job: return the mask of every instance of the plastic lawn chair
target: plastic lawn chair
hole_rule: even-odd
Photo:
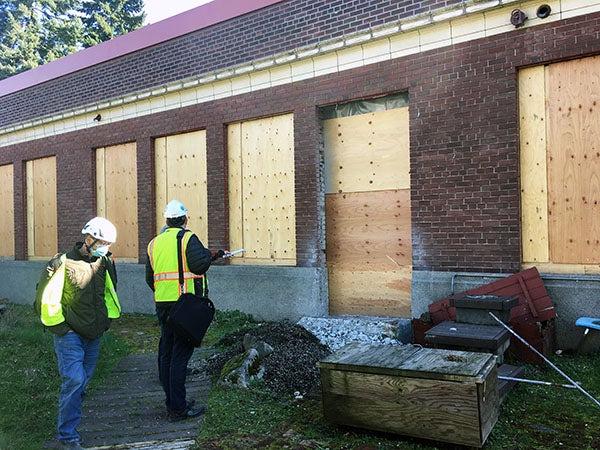
[[[584,332],[577,346],[576,350],[578,353],[582,346],[590,330],[600,331],[600,318],[588,317],[581,317],[576,320],[575,326],[582,327],[584,328]]]

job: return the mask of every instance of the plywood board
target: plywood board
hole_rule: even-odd
[[[57,206],[56,183],[56,157],[49,157],[26,162],[27,175],[27,196],[28,202],[27,206],[28,228],[28,256],[46,258],[54,256],[57,252]]]
[[[398,267],[412,266],[410,189],[386,191],[334,194],[326,194],[326,251],[328,263],[340,268],[382,271],[394,270]]]
[[[4,213],[0,215],[0,257],[14,257],[14,232],[15,228],[14,219],[14,181],[13,164],[0,166],[0,209]]]
[[[161,137],[154,140],[155,160],[155,189],[156,203],[155,207],[156,217],[156,231],[157,235],[165,224],[165,219],[163,215],[165,207],[169,200],[168,198],[167,183],[167,160],[166,137]]]
[[[35,231],[34,214],[35,204],[33,195],[34,191],[33,187],[34,171],[33,161],[26,161],[26,179],[27,201],[27,254],[30,258],[35,256]]]
[[[553,263],[595,264],[600,262],[600,223],[598,219],[600,211],[600,57],[591,57],[547,66],[546,79],[548,129],[548,153],[547,157],[548,173],[550,258]]]
[[[433,380],[408,378],[340,371],[326,369],[320,371],[323,390],[324,416],[327,420],[345,425],[396,433],[481,447],[477,385],[473,383],[449,382]]]
[[[105,148],[98,148],[96,151],[96,189],[97,211],[97,215],[102,217],[106,217],[106,181],[105,176],[106,172],[105,161]]]
[[[325,180],[327,193],[339,193],[410,188],[410,169],[409,120],[408,107],[360,115],[324,120],[323,125],[325,148]]]
[[[242,181],[243,175],[241,154],[242,150],[241,131],[241,123],[229,124],[227,132],[228,160],[228,181],[229,215],[229,244],[232,249],[239,249],[244,247],[243,238],[243,216]],[[236,259],[243,259],[243,257],[235,258]]]
[[[208,208],[207,185],[206,140],[206,130],[170,136],[166,136],[167,200],[176,199],[182,201],[188,210],[188,228],[194,232],[204,244],[208,246]],[[157,208],[157,212],[163,210]]]
[[[137,260],[138,256],[138,220],[137,167],[136,143],[130,143],[104,148],[105,158],[105,167],[106,217],[117,227],[117,242],[111,246],[111,252],[118,258],[123,258]]]
[[[549,262],[548,223],[548,206],[546,152],[545,72],[544,65],[520,70],[519,75],[520,158],[521,182],[521,213],[522,247],[522,260],[526,262]]]
[[[347,314],[352,315],[369,315],[403,317],[410,317],[411,307],[411,285],[412,271],[411,267],[398,267],[392,270],[382,271],[351,270],[328,265],[328,275],[330,314],[335,315]]]
[[[295,181],[293,115],[289,114],[241,123],[239,133],[241,140],[241,171],[235,168],[237,164],[235,156],[238,150],[234,143],[230,147],[230,163],[234,170],[229,177],[241,174],[241,213],[243,246],[246,250],[244,257],[231,260],[234,264],[242,259],[259,264],[266,262],[279,261],[285,264],[295,264],[296,253],[295,224]],[[233,184],[230,188],[230,195],[239,198],[239,184]],[[238,131],[234,128],[230,128],[230,137],[235,143]],[[234,222],[232,234],[238,233],[237,238],[239,243],[238,225]],[[239,220],[240,215],[239,210],[232,215],[232,221]],[[232,206],[239,209],[239,203],[234,202]]]

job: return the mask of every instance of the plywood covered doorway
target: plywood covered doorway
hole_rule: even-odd
[[[96,177],[97,199],[97,214],[108,219],[117,227],[117,242],[111,246],[111,251],[116,258],[134,261],[138,261],[138,218],[137,169],[136,143],[130,143],[96,149]]]
[[[176,199],[182,201],[188,210],[189,223],[188,228],[192,230],[207,247],[208,243],[207,167],[206,158],[206,130],[193,132],[159,138],[155,140],[156,197],[156,228],[158,233],[165,224],[163,213],[164,209],[169,200]]]
[[[409,317],[412,267],[409,153],[409,125],[408,106],[392,109],[324,120],[325,166],[326,194],[325,198],[326,228],[326,250],[329,279],[329,302],[331,314],[373,315]]]
[[[0,166],[0,210],[4,212],[0,216],[0,257],[14,257],[14,193],[13,164]]]
[[[54,256],[57,252],[57,196],[56,173],[56,156],[27,161],[26,166],[27,188],[27,231],[28,255],[29,259],[41,258],[45,259]]]
[[[600,273],[600,150],[600,56],[586,58],[524,69],[519,72],[519,95],[521,170],[522,254],[524,267],[535,265],[543,272]]]
[[[229,212],[230,216],[230,245],[232,249],[244,248],[247,252],[241,257],[233,258],[231,263],[238,264],[267,265],[296,265],[295,179],[293,114],[288,114],[228,125]]]

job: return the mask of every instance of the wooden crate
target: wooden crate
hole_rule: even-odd
[[[339,424],[477,447],[482,447],[498,418],[499,404],[495,358],[491,354],[423,348],[416,346],[379,346],[354,343],[348,345],[319,363],[321,377],[324,415],[327,420]]]

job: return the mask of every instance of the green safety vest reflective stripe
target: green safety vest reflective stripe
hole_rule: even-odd
[[[169,228],[154,238],[148,245],[148,254],[151,266],[154,272],[154,298],[156,302],[176,302],[182,293],[195,293],[195,285],[194,280],[198,278],[202,279],[204,287],[206,283],[205,275],[197,275],[189,271],[186,256],[186,252],[187,244],[194,233],[188,232],[184,233],[181,243],[182,249],[183,275],[184,281],[183,292],[179,283],[179,278],[177,252],[177,235],[181,229],[179,228]]]
[[[66,320],[63,314],[61,301],[62,299],[66,273],[65,267],[66,255],[63,254],[60,258],[61,263],[60,266],[51,277],[43,291],[41,299],[41,320],[44,325],[49,326],[58,325]],[[121,308],[115,288],[108,270],[106,270],[104,298],[109,318],[114,319],[120,318]]]

